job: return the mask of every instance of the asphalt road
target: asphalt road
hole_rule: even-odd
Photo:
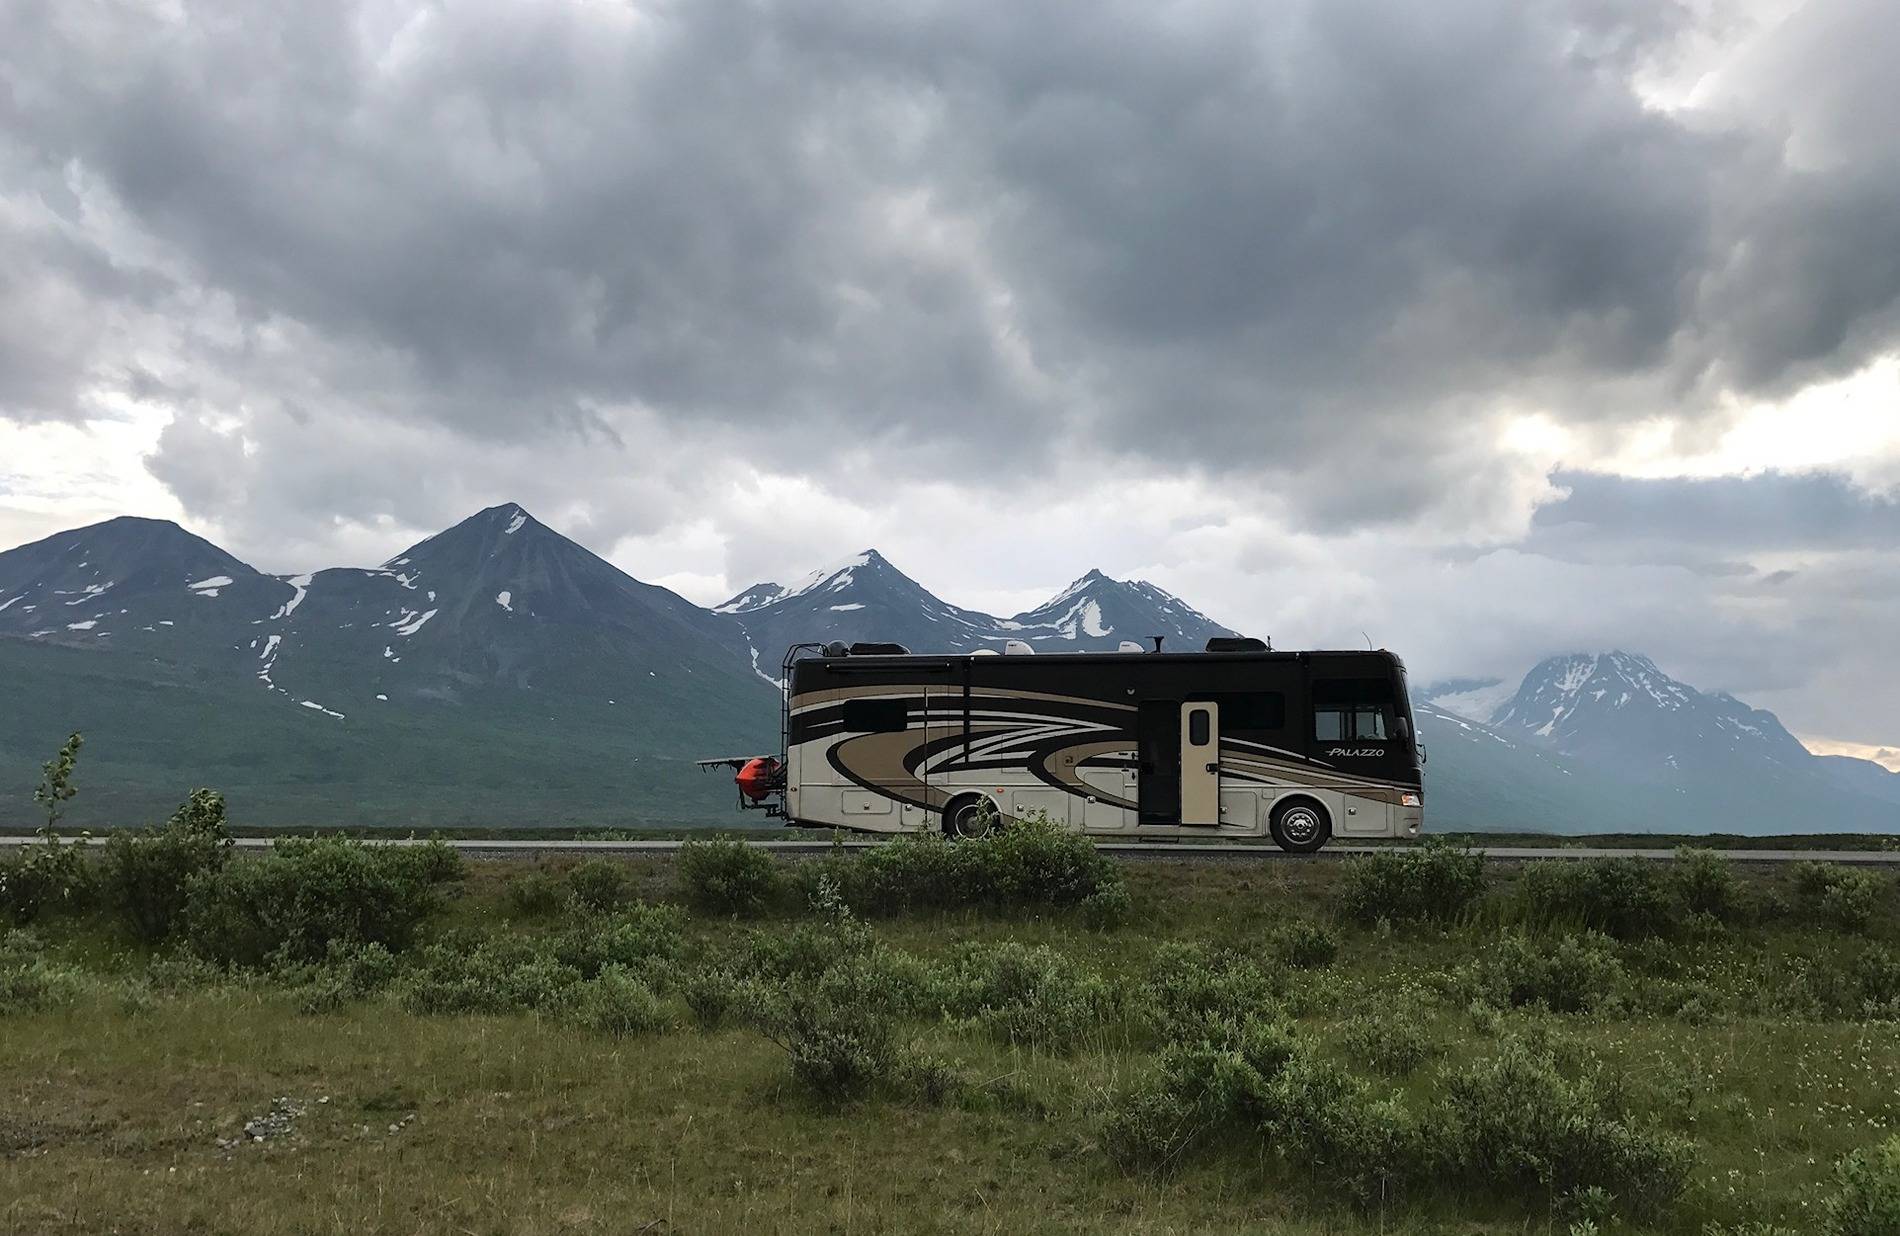
[[[683,842],[676,839],[657,840],[519,839],[450,839],[445,843],[472,856],[536,855],[549,853],[648,854],[675,852]],[[1096,847],[1106,853],[1137,859],[1288,861],[1307,856],[1289,855],[1270,844],[1102,840]],[[1500,860],[1635,858],[1669,862],[1674,857],[1673,849],[1658,849],[1568,846],[1560,847],[1489,846],[1475,848],[1488,858]],[[1841,850],[1732,849],[1717,851],[1724,857],[1737,862],[1781,863],[1805,860],[1900,866],[1900,850]],[[814,855],[830,852],[834,843],[829,838],[808,840],[756,840],[748,844],[775,853]],[[1313,857],[1324,858],[1374,853],[1390,847],[1333,843]],[[270,838],[246,837],[236,840],[239,849],[264,850],[274,844]],[[0,835],[0,848],[33,843],[33,835]],[[844,849],[863,849],[884,843],[878,840],[853,838],[840,843]],[[401,845],[422,844],[405,838],[392,838],[380,844]]]

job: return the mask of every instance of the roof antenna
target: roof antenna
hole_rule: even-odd
[[[1161,653],[1163,641],[1165,637],[1160,635],[1149,636],[1154,641],[1154,652]]]
[[[1370,651],[1374,650],[1372,641],[1370,639],[1369,634],[1362,629],[1362,637],[1366,640],[1369,652]]]

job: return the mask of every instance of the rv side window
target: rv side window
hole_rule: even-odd
[[[1219,704],[1223,732],[1231,735],[1252,732],[1269,732],[1283,729],[1286,722],[1286,696],[1279,692],[1218,693],[1207,697]]]
[[[1189,744],[1197,747],[1208,745],[1210,738],[1209,711],[1205,709],[1197,709],[1190,712],[1189,729]]]
[[[1315,708],[1315,738],[1320,741],[1368,740],[1382,741],[1388,738],[1390,729],[1388,710],[1382,705],[1360,705],[1349,707],[1334,705],[1324,705]]]
[[[845,700],[842,720],[843,730],[855,732],[892,732],[907,729],[909,706],[905,700],[868,699]]]

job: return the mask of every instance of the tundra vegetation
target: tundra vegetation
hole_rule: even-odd
[[[288,838],[264,856],[233,852],[223,798],[199,790],[162,826],[88,845],[49,839],[5,861],[0,997],[0,1230],[937,1231],[1186,1231],[1894,1236],[1900,1226],[1900,894],[1890,873],[1849,866],[1739,867],[1718,856],[1501,865],[1433,843],[1357,859],[1118,863],[1038,820],[977,841],[905,840],[876,850],[784,863],[732,842],[695,842],[673,858],[465,862],[447,847]],[[48,845],[63,857],[29,881],[15,878]]]

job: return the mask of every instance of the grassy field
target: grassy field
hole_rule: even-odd
[[[783,863],[702,850],[678,859],[452,863],[377,890],[374,858],[337,851],[230,861],[192,888],[177,928],[147,944],[128,925],[109,878],[0,939],[0,1232],[1056,1232],[1891,1234],[1900,1220],[1900,1150],[1884,1169],[1873,1156],[1900,1128],[1900,898],[1891,875],[1815,868],[1743,871],[1709,858],[1640,876],[1617,864],[1492,867],[1448,853],[1255,867],[1168,861],[1120,865],[1049,850],[984,871],[932,844],[896,860]],[[364,894],[417,897],[413,923],[361,915],[311,925]],[[297,865],[325,901],[291,915],[295,884],[256,885],[272,864]],[[256,934],[276,951],[260,962],[238,956]]]

